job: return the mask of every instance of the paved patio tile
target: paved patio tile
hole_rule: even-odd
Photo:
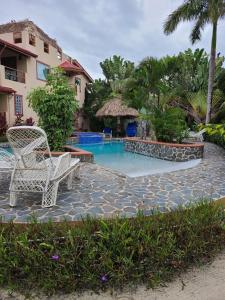
[[[10,180],[8,176],[0,176],[0,215],[6,222],[12,219],[16,222],[25,222],[35,216],[40,221],[45,222],[52,218],[53,221],[74,220],[79,220],[85,217],[87,214],[96,217],[104,217],[108,218],[113,217],[118,214],[122,216],[125,215],[129,217],[134,217],[139,210],[143,210],[145,215],[150,215],[153,209],[158,209],[165,211],[173,209],[181,205],[186,205],[191,202],[195,202],[205,198],[210,199],[216,199],[225,196],[225,152],[222,148],[206,142],[205,147],[205,154],[204,158],[200,164],[194,168],[167,173],[134,178],[130,178],[95,164],[85,163],[82,164],[80,180],[74,180],[72,190],[68,191],[64,182],[60,185],[58,197],[56,206],[51,208],[41,208],[41,194],[21,194],[18,200],[18,204],[16,208],[9,208],[9,194],[8,189]]]

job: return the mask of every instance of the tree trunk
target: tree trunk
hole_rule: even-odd
[[[211,118],[212,100],[212,96],[214,81],[215,75],[216,57],[216,52],[217,34],[217,22],[213,23],[213,28],[212,39],[211,50],[209,66],[208,86],[207,105],[206,124],[207,124],[210,122]]]
[[[157,100],[158,108],[160,108],[160,94],[158,92],[157,96]]]

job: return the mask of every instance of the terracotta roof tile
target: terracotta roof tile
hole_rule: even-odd
[[[4,93],[9,94],[17,92],[13,89],[8,87],[0,86],[0,93]]]

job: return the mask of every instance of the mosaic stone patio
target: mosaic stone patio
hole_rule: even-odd
[[[88,214],[95,217],[111,217],[118,214],[130,217],[134,216],[138,210],[142,210],[146,215],[151,214],[152,209],[156,208],[163,211],[173,209],[180,205],[186,205],[191,202],[198,201],[204,198],[211,199],[217,199],[225,196],[225,151],[221,148],[213,144],[205,143],[205,156],[200,164],[193,168],[174,172],[134,178],[130,178],[118,173],[95,164],[87,163],[82,163],[81,174],[81,179],[73,181],[73,190],[67,191],[64,183],[60,187],[56,206],[51,208],[41,208],[41,194],[24,194],[19,197],[17,208],[9,208],[9,194],[8,189],[10,180],[9,173],[0,177],[0,214],[5,221],[14,220],[14,222],[25,222],[30,220],[34,216],[40,221],[44,222],[50,219],[54,221],[61,221],[65,219],[73,221],[79,220]]]

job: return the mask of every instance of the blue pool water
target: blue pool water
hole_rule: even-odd
[[[190,168],[195,166],[202,160],[193,160],[186,162],[173,162],[149,157],[142,155],[124,151],[124,147],[123,142],[117,142],[113,141],[100,144],[84,145],[74,144],[73,146],[93,153],[95,162],[100,165],[114,170],[124,174],[130,177],[135,177],[154,174],[174,171],[184,169]]]
[[[142,155],[129,152],[125,151],[123,142],[112,141],[99,144],[74,144],[73,146],[93,153],[95,162],[100,165],[107,168],[117,171],[130,177],[135,177],[154,174],[161,173],[169,172],[178,170],[187,169],[195,166],[200,163],[200,159],[196,160],[192,160],[187,162],[173,162],[149,157]],[[12,153],[12,148],[4,148],[11,153]]]
[[[8,147],[2,147],[4,150],[10,152],[12,155],[13,151],[12,148]],[[0,147],[1,149],[1,144]]]
[[[102,143],[103,141],[103,136],[99,134],[95,133],[86,132],[82,132],[78,134],[79,145],[80,144],[91,144]]]

